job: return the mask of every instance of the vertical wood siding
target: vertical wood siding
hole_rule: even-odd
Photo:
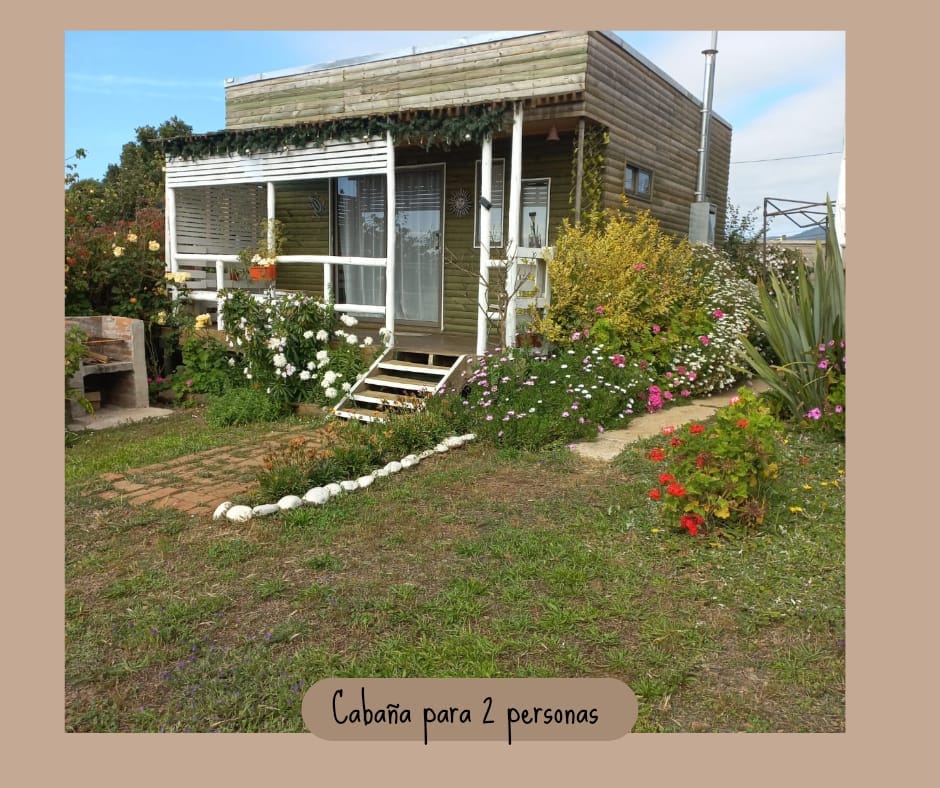
[[[701,105],[602,35],[591,34],[585,92],[586,113],[595,121],[605,124],[610,131],[605,178],[607,206],[618,206],[623,190],[624,167],[628,163],[653,171],[652,197],[649,201],[635,199],[634,208],[648,208],[660,221],[664,229],[676,234],[688,234],[690,204],[694,201],[698,163],[698,149],[701,132]],[[718,232],[723,232],[730,155],[731,129],[713,116],[710,126],[710,150],[706,197],[717,206]]]

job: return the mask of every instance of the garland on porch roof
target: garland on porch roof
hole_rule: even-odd
[[[188,160],[235,154],[244,155],[281,150],[289,147],[322,146],[328,141],[345,141],[384,136],[390,130],[394,143],[419,145],[426,150],[436,146],[445,149],[470,141],[480,144],[487,134],[494,134],[502,129],[506,112],[505,106],[486,106],[461,107],[454,115],[431,111],[412,112],[403,117],[377,116],[333,120],[323,122],[227,131],[157,140],[167,155]]]

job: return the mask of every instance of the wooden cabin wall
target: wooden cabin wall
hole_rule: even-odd
[[[449,49],[236,84],[226,87],[226,128],[233,129],[294,124],[299,122],[399,112],[403,110],[437,108],[578,92],[583,88],[588,47],[588,33],[556,31]]]
[[[618,45],[600,34],[591,34],[585,92],[586,113],[594,121],[606,125],[610,132],[605,178],[606,206],[619,206],[623,188],[624,169],[627,162],[653,172],[651,200],[630,198],[634,208],[650,210],[665,230],[678,235],[688,235],[690,205],[694,201],[698,169],[698,150],[701,133],[701,105],[639,61],[624,53]],[[718,233],[723,233],[730,157],[731,129],[713,116],[710,126],[710,148],[706,198],[717,206]]]
[[[330,229],[330,212],[329,179],[318,179],[276,185],[276,218],[282,222],[282,229],[285,239],[283,254],[289,255],[304,254],[329,254]],[[299,290],[312,293],[319,296],[323,296],[323,266],[318,263],[279,263],[277,270],[277,287],[289,290]],[[322,211],[318,216],[311,203],[315,197],[322,206]]]

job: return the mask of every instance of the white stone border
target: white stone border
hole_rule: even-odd
[[[447,437],[432,448],[417,454],[410,454],[397,461],[391,461],[381,468],[354,480],[344,480],[309,489],[302,497],[295,495],[284,496],[276,503],[268,503],[255,506],[237,505],[230,501],[222,502],[213,513],[213,520],[227,519],[233,522],[245,522],[255,517],[262,517],[308,505],[316,506],[326,504],[331,498],[343,493],[366,489],[378,478],[386,477],[418,465],[422,459],[457,448],[475,439],[475,433],[468,433],[463,435]]]

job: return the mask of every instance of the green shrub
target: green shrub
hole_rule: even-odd
[[[665,326],[687,306],[701,304],[706,292],[695,275],[693,247],[685,240],[677,240],[663,231],[649,211],[627,212],[625,203],[621,210],[598,213],[580,225],[564,224],[556,241],[554,254],[548,265],[552,286],[551,304],[545,317],[536,320],[535,328],[552,341],[565,341],[574,333],[591,327],[600,315],[608,322],[610,332],[624,340],[648,332],[652,325]]]
[[[258,422],[276,421],[285,415],[287,409],[256,388],[240,387],[228,389],[222,394],[210,397],[207,404],[205,417],[208,424],[215,427],[242,425]]]
[[[657,487],[650,491],[650,498],[660,501],[665,512],[678,519],[680,526],[695,536],[700,529],[708,532],[719,526],[725,528],[737,526],[752,527],[762,524],[766,510],[766,487],[778,474],[779,433],[781,425],[753,392],[742,388],[728,406],[718,410],[713,425],[694,423],[680,430],[665,429],[666,441],[648,453],[648,458],[665,466]]]
[[[88,413],[94,412],[91,404],[82,394],[80,390],[69,387],[69,379],[81,368],[81,360],[87,350],[88,334],[78,326],[72,325],[65,329],[64,371],[65,377],[65,400],[78,402]]]
[[[760,311],[754,317],[766,337],[771,353],[764,353],[751,342],[744,340],[741,356],[745,364],[769,386],[783,413],[794,419],[802,419],[810,414],[821,413],[829,406],[830,390],[845,382],[836,372],[844,372],[844,357],[837,369],[818,356],[830,347],[838,347],[844,356],[845,329],[845,273],[841,250],[835,237],[831,203],[827,207],[829,219],[825,255],[821,246],[817,246],[817,260],[811,275],[800,262],[797,287],[790,288],[773,274],[769,279],[769,286],[759,282]]]
[[[219,396],[231,388],[245,386],[247,382],[235,356],[222,339],[203,330],[196,329],[184,332],[181,349],[183,362],[173,375],[173,387],[179,399],[195,393]]]

